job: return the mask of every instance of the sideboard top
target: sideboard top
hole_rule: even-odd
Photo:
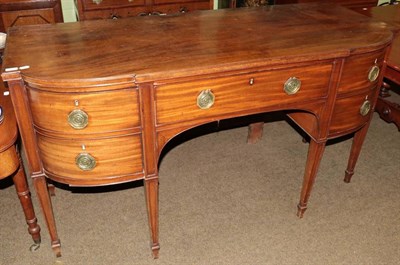
[[[8,68],[23,67],[21,72],[24,77],[39,80],[78,81],[101,80],[118,77],[129,78],[143,81],[209,73],[220,71],[295,62],[319,60],[346,56],[352,53],[366,52],[386,45],[392,38],[392,34],[385,23],[375,21],[340,6],[314,3],[308,4],[288,5],[203,11],[167,16],[136,17],[117,20],[101,20],[49,25],[35,25],[10,28],[7,39],[3,72]],[[4,80],[10,79],[10,70],[2,76]]]

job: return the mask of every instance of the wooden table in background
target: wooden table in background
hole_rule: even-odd
[[[10,176],[12,176],[13,181],[25,215],[29,233],[31,234],[35,244],[31,250],[33,250],[39,246],[41,240],[40,233],[40,228],[38,225],[31,199],[27,181],[18,151],[15,145],[18,135],[17,125],[10,97],[8,96],[3,96],[6,89],[3,82],[0,82],[0,110],[1,108],[0,120],[0,180]]]
[[[37,249],[41,240],[40,233],[40,228],[37,221],[31,199],[28,185],[16,143],[18,136],[18,130],[13,108],[10,97],[4,94],[8,90],[0,77],[0,105],[2,112],[2,122],[0,122],[0,179],[12,176],[25,216],[28,226],[28,230],[32,237],[35,243],[31,248],[31,250]],[[38,24],[45,24],[62,22],[63,18],[60,0],[0,0],[0,32],[6,32],[9,27],[16,26]],[[0,49],[0,57],[3,55],[3,49]],[[0,68],[2,64],[0,59]]]

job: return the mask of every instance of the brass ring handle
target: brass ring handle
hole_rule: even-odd
[[[197,106],[201,109],[207,109],[211,108],[214,104],[215,100],[215,97],[211,90],[202,90],[198,96],[197,99]]]
[[[301,86],[301,80],[295,77],[290,77],[284,84],[284,90],[288,95],[292,95],[297,93],[299,90]]]
[[[87,153],[80,153],[80,154],[76,156],[75,160],[76,164],[80,169],[85,171],[89,171],[95,168],[96,164],[96,161],[94,157]]]
[[[363,116],[365,116],[370,112],[371,108],[371,104],[369,100],[365,100],[361,106],[360,109],[360,114]]]
[[[0,105],[0,125],[3,121],[4,119],[4,115],[5,116],[2,108]]]
[[[372,82],[376,81],[379,75],[380,71],[379,67],[377,65],[373,65],[375,66],[372,66],[368,74],[368,79],[371,83]]]
[[[71,127],[75,129],[84,129],[88,124],[88,115],[85,111],[78,109],[71,111],[68,116],[68,122]]]

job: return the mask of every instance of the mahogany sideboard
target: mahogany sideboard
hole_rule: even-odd
[[[96,186],[143,180],[148,213],[153,257],[158,257],[159,249],[158,212],[159,158],[162,150],[170,140],[180,133],[200,125],[223,119],[280,110],[284,111],[311,137],[298,209],[298,217],[303,216],[326,144],[328,139],[355,133],[344,181],[349,182],[367,132],[378,95],[393,34],[385,25],[340,6],[320,3],[202,11],[171,16],[134,17],[120,20],[104,20],[48,25],[36,25],[11,28],[7,41],[2,76],[8,84],[34,185],[43,210],[55,253],[61,256],[61,248],[45,178],[71,185],[82,186]],[[106,53],[98,47],[108,47]]]
[[[204,10],[213,9],[213,0],[74,0],[78,13],[80,21],[92,19],[105,19],[110,18],[115,19],[136,16],[167,15],[166,14],[184,13],[196,10]]]

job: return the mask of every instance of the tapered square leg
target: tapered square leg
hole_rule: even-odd
[[[309,147],[306,166],[304,176],[300,199],[298,206],[297,216],[302,218],[307,208],[307,205],[311,192],[317,173],[323,153],[325,149],[326,142],[318,143],[311,139]]]
[[[159,229],[158,218],[159,204],[158,206],[159,201],[158,194],[159,194],[158,187],[158,177],[154,177],[150,179],[145,179],[144,183],[145,187],[146,202],[149,222],[151,241],[151,247],[153,256],[156,260],[159,255],[159,251],[160,247],[159,242]]]
[[[253,144],[251,143],[255,143],[262,139],[263,133],[264,122],[259,122],[257,123],[253,123],[248,126],[248,135],[247,142]]]
[[[354,169],[357,161],[360,154],[363,143],[366,137],[367,132],[369,127],[369,123],[366,125],[354,134],[353,140],[351,148],[350,155],[348,162],[347,168],[345,172],[344,182],[349,183],[354,173]]]

